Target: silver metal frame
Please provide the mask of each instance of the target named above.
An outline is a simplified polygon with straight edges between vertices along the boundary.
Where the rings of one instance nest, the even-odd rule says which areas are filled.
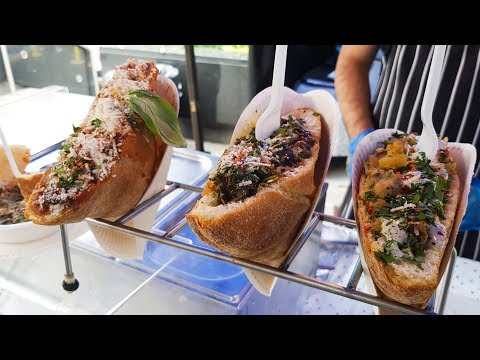
[[[86,222],[142,238],[162,244],[174,247],[254,270],[258,271],[297,283],[376,306],[385,308],[406,314],[419,314],[432,315],[443,312],[456,256],[455,249],[451,256],[450,262],[445,274],[445,283],[438,302],[439,308],[437,313],[433,311],[433,306],[429,305],[425,310],[415,308],[357,290],[358,283],[363,271],[359,258],[346,287],[337,284],[319,280],[300,274],[289,271],[287,266],[292,261],[286,261],[284,266],[277,268],[247,260],[233,257],[217,252],[196,247],[177,240],[173,238],[187,223],[184,219],[165,235],[159,235],[124,225],[125,222],[133,218],[156,203],[162,198],[176,189],[182,189],[195,192],[201,192],[204,188],[176,182],[167,181],[168,187],[150,199],[140,204],[130,212],[115,222],[102,219],[87,218]],[[315,212],[297,243],[287,255],[287,259],[293,258],[309,237],[316,226],[321,220],[353,228],[357,227],[356,222],[352,220]],[[108,313],[113,313],[152,279],[156,277],[156,272],[126,297],[113,309]],[[71,270],[71,261],[67,267]],[[433,298],[430,304],[434,303]]]

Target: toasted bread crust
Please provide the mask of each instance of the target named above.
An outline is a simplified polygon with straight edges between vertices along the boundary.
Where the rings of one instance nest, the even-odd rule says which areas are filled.
[[[115,218],[123,215],[134,207],[142,197],[154,177],[168,146],[159,138],[154,136],[145,125],[143,121],[139,121],[135,126],[129,126],[127,132],[121,134],[121,148],[106,176],[95,182],[89,182],[86,188],[67,199],[59,210],[55,212],[48,206],[41,206],[39,199],[49,179],[50,169],[40,178],[26,204],[25,216],[35,223],[45,225],[55,225],[83,221],[86,217],[103,218]],[[174,83],[167,78],[158,76],[158,71],[153,62],[135,62],[130,60],[120,67],[131,76],[129,80],[137,82],[134,90],[140,87],[139,82],[143,82],[142,88],[155,92],[169,102],[174,108],[178,115],[179,102],[178,92]],[[118,88],[126,91],[125,84],[131,87],[131,83],[123,83],[120,79],[118,83],[107,83],[100,91],[91,107],[91,111],[98,105],[99,99],[109,98],[119,100]],[[123,120],[127,120],[128,116],[123,112]]]
[[[25,215],[35,223],[46,225],[55,225],[82,221],[87,217],[99,218],[106,217],[117,217],[124,214],[136,205],[149,185],[166,149],[166,145],[162,141],[161,143],[150,133],[143,123],[139,130],[128,134],[117,162],[112,168],[110,175],[104,180],[91,185],[71,202],[66,208],[57,215],[42,210],[37,202],[38,192],[33,192],[26,205]],[[44,187],[51,169],[48,169],[36,185],[35,190]]]
[[[392,300],[408,305],[421,308],[425,308],[437,287],[440,280],[438,274],[441,261],[443,257],[446,245],[440,250],[436,251],[432,250],[426,250],[432,252],[428,256],[434,259],[436,267],[436,276],[425,279],[420,279],[408,278],[397,273],[395,269],[392,265],[386,265],[375,256],[375,251],[372,247],[374,240],[371,230],[371,226],[367,211],[362,201],[357,200],[358,209],[357,212],[359,228],[359,235],[364,257],[374,283],[384,296]],[[460,187],[458,175],[451,175],[452,180],[448,190],[449,200],[445,208],[445,220],[440,221],[446,228],[446,242],[450,238],[451,232],[455,218],[457,206],[459,201],[459,192]],[[359,187],[359,196],[367,191],[365,174],[361,175]]]
[[[212,181],[208,181],[200,199],[192,210],[186,217],[191,227],[204,242],[224,252],[233,256],[264,262],[278,258],[284,255],[294,240],[312,203],[316,190],[314,179],[315,167],[319,152],[319,148],[321,121],[319,116],[314,116],[312,110],[300,109],[288,114],[294,117],[307,118],[307,129],[311,131],[315,142],[311,150],[311,157],[303,161],[292,173],[260,189],[257,194],[242,201],[230,203],[226,205],[217,205],[215,198],[215,187]]]
[[[4,150],[0,145],[0,186],[12,186],[17,185],[17,180],[11,169]],[[23,173],[30,160],[30,150],[26,147],[22,145],[11,145],[9,146],[20,173]]]

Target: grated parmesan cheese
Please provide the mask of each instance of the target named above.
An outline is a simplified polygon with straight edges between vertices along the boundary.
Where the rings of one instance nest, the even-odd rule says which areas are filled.
[[[45,187],[36,191],[39,195],[37,202],[42,209],[46,204],[54,217],[58,215],[64,208],[67,201],[79,195],[92,181],[101,181],[109,175],[112,168],[117,162],[125,136],[132,130],[128,122],[128,117],[134,114],[122,98],[131,90],[154,90],[150,84],[154,84],[157,72],[155,66],[152,62],[128,60],[125,64],[118,66],[112,79],[106,83],[97,96],[85,119],[80,125],[78,131],[70,136],[65,142],[59,158],[50,173]]]
[[[414,208],[418,205],[412,204],[414,203],[409,203],[405,202],[403,206],[401,206],[394,208],[390,209],[390,212],[394,212],[408,209],[409,208]]]

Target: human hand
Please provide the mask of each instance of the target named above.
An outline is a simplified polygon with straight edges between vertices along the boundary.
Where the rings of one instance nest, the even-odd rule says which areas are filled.
[[[371,128],[366,130],[365,130],[358,135],[350,142],[349,149],[349,155],[347,159],[347,171],[350,177],[352,176],[352,162],[355,151],[358,145],[365,136],[374,131],[375,130]]]
[[[462,220],[459,231],[461,232],[468,231],[480,230],[480,180],[476,178],[472,178],[470,191],[468,195],[468,203],[467,207],[466,212]]]

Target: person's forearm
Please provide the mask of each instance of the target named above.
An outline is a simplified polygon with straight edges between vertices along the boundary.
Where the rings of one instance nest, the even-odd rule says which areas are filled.
[[[370,66],[377,50],[377,46],[344,46],[341,51],[338,59],[336,68],[335,87],[336,93],[349,138],[353,139],[362,132],[373,127],[370,102],[370,94],[369,81],[368,77]]]

